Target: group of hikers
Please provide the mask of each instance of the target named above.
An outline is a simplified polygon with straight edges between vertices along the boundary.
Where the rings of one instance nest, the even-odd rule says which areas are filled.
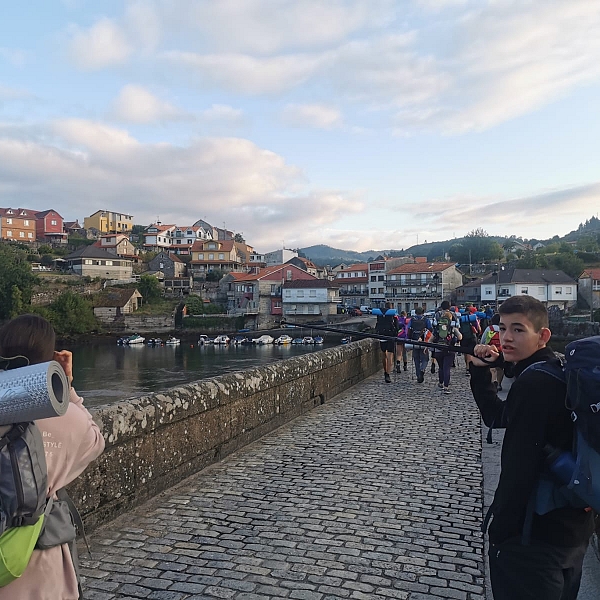
[[[395,359],[397,368],[407,369],[406,349],[412,344],[417,381],[422,384],[428,360],[428,346],[418,345],[432,341],[435,345],[432,358],[438,363],[439,388],[449,394],[450,372],[457,350],[462,350],[472,394],[486,426],[505,430],[501,458],[501,473],[493,501],[482,526],[489,539],[489,570],[494,600],[577,600],[581,581],[583,560],[594,530],[599,530],[600,488],[600,336],[573,341],[566,347],[564,357],[558,356],[547,345],[551,337],[547,310],[543,303],[527,294],[508,298],[500,306],[497,314],[471,306],[459,309],[444,301],[431,319],[425,317],[421,308],[417,308],[414,315],[399,314],[389,305],[378,315],[377,334],[394,338],[381,342],[386,383],[391,381],[390,373]],[[513,380],[505,400],[498,396],[505,372]]]
[[[431,361],[431,373],[435,375],[437,362],[438,374],[438,387],[443,393],[450,394],[451,368],[457,365],[455,347],[471,348],[478,343],[495,346],[499,351],[501,348],[499,334],[499,317],[488,305],[482,310],[469,302],[465,307],[451,306],[449,301],[444,300],[431,318],[425,316],[423,307],[416,307],[410,317],[405,311],[397,312],[391,303],[386,303],[384,311],[376,310],[377,319],[376,332],[380,335],[395,338],[381,342],[382,357],[385,382],[391,383],[391,374],[394,367],[398,373],[408,370],[408,351],[412,349],[412,357],[418,383],[423,383],[430,357],[428,347],[418,342],[433,343],[437,346],[432,352]],[[501,369],[493,368],[493,380],[499,391],[501,388],[503,373]],[[465,374],[469,375],[470,354],[464,353]]]

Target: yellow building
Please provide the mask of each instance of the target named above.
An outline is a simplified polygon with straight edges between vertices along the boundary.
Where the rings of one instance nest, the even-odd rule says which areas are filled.
[[[133,216],[125,214],[102,210],[99,210],[88,217],[84,218],[84,228],[87,229],[93,228],[97,230],[101,233],[124,233],[131,232],[133,225]]]

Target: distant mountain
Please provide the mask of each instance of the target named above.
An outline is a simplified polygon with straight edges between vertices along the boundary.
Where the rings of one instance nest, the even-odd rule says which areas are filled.
[[[341,263],[356,263],[365,262],[378,256],[383,252],[374,250],[365,252],[359,252],[334,248],[327,245],[321,244],[299,249],[300,255],[310,259],[316,264],[322,266],[327,265],[334,266]]]

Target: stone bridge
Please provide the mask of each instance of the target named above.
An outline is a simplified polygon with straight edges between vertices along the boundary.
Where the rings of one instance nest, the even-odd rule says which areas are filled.
[[[411,371],[395,374],[387,385],[378,369],[378,347],[367,340],[248,372],[217,378],[98,411],[96,417],[104,428],[108,451],[73,489],[91,527],[92,557],[82,559],[87,600],[133,599],[180,600],[227,598],[246,600],[281,598],[313,600],[340,599],[486,599],[484,542],[479,529],[486,499],[485,489],[492,487],[500,440],[483,452],[480,419],[461,368],[454,371],[450,395],[441,395],[430,372],[420,385]],[[597,576],[595,563],[590,565],[591,577]]]

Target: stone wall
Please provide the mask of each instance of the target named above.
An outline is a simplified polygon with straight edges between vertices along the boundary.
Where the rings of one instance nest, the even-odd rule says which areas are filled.
[[[269,365],[229,374],[100,408],[93,412],[106,440],[106,450],[69,489],[81,512],[88,527],[92,528],[124,512],[300,415],[323,403],[377,371],[381,364],[378,342],[366,339],[354,343],[296,357]]]

